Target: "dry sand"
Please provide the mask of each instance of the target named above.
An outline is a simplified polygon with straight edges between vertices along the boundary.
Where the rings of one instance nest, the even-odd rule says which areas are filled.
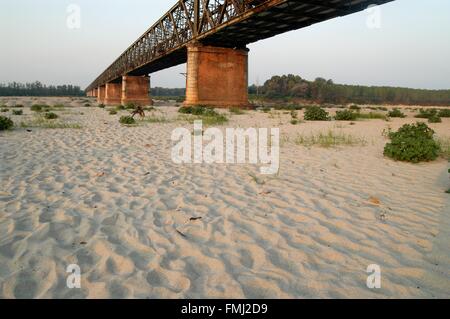
[[[0,133],[0,298],[364,298],[450,298],[450,214],[449,195],[443,192],[449,187],[447,160],[415,165],[391,161],[382,156],[385,140],[381,132],[389,126],[395,129],[416,119],[357,121],[355,125],[345,122],[302,123],[295,126],[290,124],[290,114],[269,114],[254,111],[232,117],[227,127],[280,127],[283,136],[280,173],[274,177],[260,176],[255,165],[175,165],[170,158],[172,129],[181,126],[192,128],[187,122],[147,123],[134,127],[124,127],[117,122],[120,115],[109,115],[106,110],[82,107],[84,99],[52,98],[2,98],[0,104],[25,104],[25,116],[10,116],[16,123],[33,117],[28,106],[35,103],[64,104],[69,107],[58,112],[65,122],[79,123],[83,129],[54,129],[32,128],[30,132],[22,128]],[[297,135],[331,130],[363,138],[368,144],[335,148],[305,147],[292,143]],[[369,264],[379,264],[382,272],[382,289],[367,289],[366,270]],[[68,289],[66,267],[70,264],[78,264],[82,270],[81,289]],[[450,137],[450,119],[444,119],[442,124],[430,124],[440,137]],[[155,115],[175,119],[178,115],[175,107],[158,107]]]

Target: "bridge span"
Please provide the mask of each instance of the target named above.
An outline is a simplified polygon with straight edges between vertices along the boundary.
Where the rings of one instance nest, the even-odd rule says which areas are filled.
[[[179,0],[169,11],[138,39],[86,88],[88,96],[97,97],[99,103],[110,105],[133,103],[141,105],[152,105],[150,97],[150,78],[148,74],[187,62],[186,97],[185,105],[206,105],[218,107],[248,107],[248,44],[289,31],[299,29],[334,18],[364,10],[370,5],[380,5],[394,0],[206,0]]]

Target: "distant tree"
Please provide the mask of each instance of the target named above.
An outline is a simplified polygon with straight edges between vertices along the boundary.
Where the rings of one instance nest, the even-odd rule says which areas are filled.
[[[14,82],[6,84],[0,84],[0,96],[84,96],[85,92],[78,86],[68,85],[52,86],[54,85],[47,86],[38,81],[31,83],[25,83],[25,84]]]

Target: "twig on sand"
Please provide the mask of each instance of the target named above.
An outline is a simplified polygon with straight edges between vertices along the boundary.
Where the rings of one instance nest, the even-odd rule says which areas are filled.
[[[187,238],[188,237],[177,229],[175,229],[177,233],[181,235],[183,238]]]

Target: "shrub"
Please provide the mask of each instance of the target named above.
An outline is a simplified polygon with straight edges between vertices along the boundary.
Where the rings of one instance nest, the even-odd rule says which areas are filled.
[[[352,105],[350,105],[349,108],[350,110],[354,110],[358,111],[361,110],[361,107],[357,106],[359,105],[354,104]]]
[[[133,117],[129,116],[122,116],[119,120],[120,123],[123,124],[128,125],[132,125],[136,123],[135,119]]]
[[[241,109],[242,108],[237,107],[233,107],[229,109],[229,112],[236,115],[242,115],[246,113]]]
[[[21,104],[17,104],[11,107],[15,108],[21,108],[25,107]]]
[[[14,125],[14,122],[10,119],[6,117],[2,116],[0,116],[0,131],[11,129]]]
[[[109,113],[111,115],[116,115],[118,112],[115,110],[110,110]]]
[[[62,104],[57,104],[52,107],[54,108],[59,108],[60,109],[66,107]]]
[[[430,123],[442,123],[442,119],[437,115],[434,115],[430,117],[429,116],[428,121]]]
[[[337,111],[336,113],[335,120],[340,121],[352,121],[357,119],[357,114],[351,111],[347,110],[342,110],[344,111]]]
[[[384,155],[396,160],[417,163],[423,161],[431,161],[436,159],[440,153],[440,146],[434,139],[434,131],[424,123],[418,123],[414,124],[407,124],[402,127],[396,132],[389,133],[389,137],[392,141],[386,145],[384,151]]]
[[[315,146],[326,147],[324,148],[343,146],[363,146],[367,145],[367,141],[364,138],[356,137],[352,135],[341,133],[337,133],[331,130],[326,133],[320,132],[320,133],[307,136],[303,135],[299,135],[295,138],[294,143],[298,145],[302,145],[308,147]]]
[[[18,116],[23,115],[23,111],[21,110],[13,110],[12,113],[13,115],[17,115]]]
[[[86,103],[85,105],[84,103],[84,107],[89,107],[92,105],[90,103]]]
[[[98,107],[102,109],[106,108],[105,107],[105,105],[103,104],[99,104]]]
[[[199,116],[215,116],[219,114],[214,110],[214,109],[203,106],[191,106],[189,107],[183,107],[179,109],[179,113],[196,115]]]
[[[378,107],[377,109],[381,111],[387,111],[389,110],[385,107]]]
[[[398,109],[396,108],[392,110],[388,113],[388,115],[389,117],[394,118],[404,118],[407,116]]]
[[[58,117],[58,115],[52,112],[48,112],[44,114],[44,118],[50,120],[57,119]]]
[[[304,116],[304,119],[308,121],[328,121],[329,119],[329,113],[320,107],[318,106],[311,106],[306,109]]]
[[[137,106],[133,103],[128,103],[125,105],[125,109],[130,110],[134,110],[136,107]]]
[[[297,125],[299,123],[298,119],[293,119],[289,122],[293,125]]]
[[[415,118],[420,118],[429,119],[431,117],[436,116],[438,111],[435,109],[420,109],[419,112],[419,114],[415,115]]]
[[[441,109],[439,112],[438,116],[442,118],[442,117],[445,118],[450,118],[450,109]]]
[[[31,111],[38,112],[42,112],[43,106],[44,105],[39,105],[35,104],[37,105],[32,105],[31,107]]]
[[[371,113],[358,113],[356,114],[358,119],[379,119],[386,120],[387,118],[385,114],[381,113],[373,112],[369,112]]]
[[[2,108],[0,112],[5,113],[9,111],[9,109],[7,108]]]
[[[125,106],[124,105],[120,105],[116,107],[116,110],[120,111],[121,110],[125,110]]]

